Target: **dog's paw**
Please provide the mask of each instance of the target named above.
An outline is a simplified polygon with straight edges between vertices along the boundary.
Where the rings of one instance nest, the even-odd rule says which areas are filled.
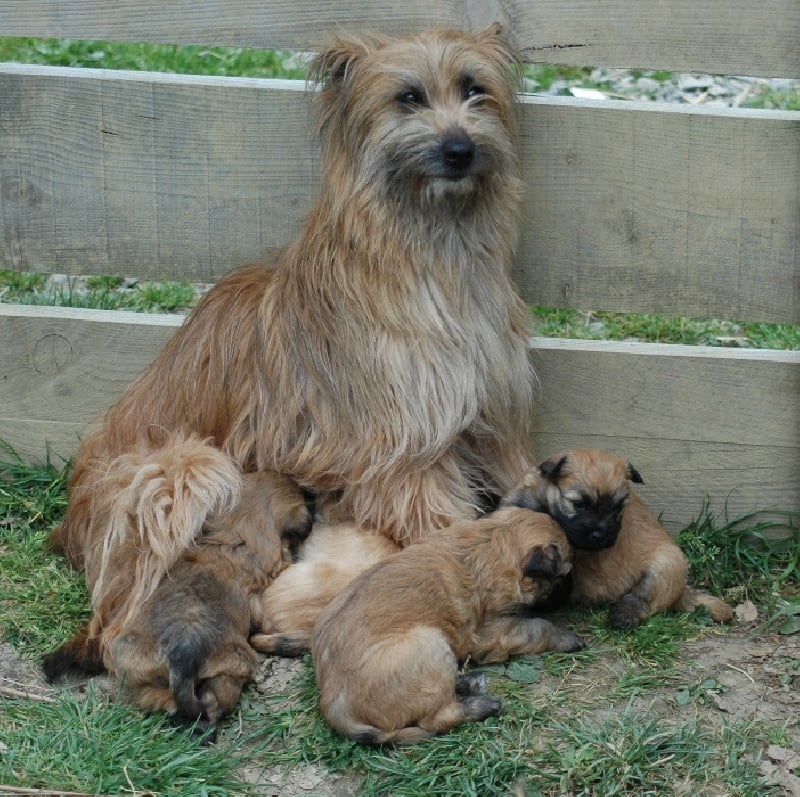
[[[500,713],[502,709],[502,701],[492,696],[483,694],[481,695],[471,695],[458,699],[464,714],[465,718],[471,721],[482,721],[489,717],[494,716]]]
[[[564,560],[558,547],[554,543],[544,546],[537,546],[531,549],[524,571],[524,576],[537,580],[552,580],[561,575],[563,570]]]
[[[311,531],[313,522],[313,513],[307,503],[297,503],[289,506],[282,507],[280,512],[276,513],[275,521],[281,538],[293,552],[306,539]]]
[[[564,629],[563,633],[554,649],[559,652],[576,652],[584,649],[588,647],[587,641],[582,637],[570,629]]]
[[[48,682],[52,683],[67,678],[83,678],[95,676],[106,672],[100,648],[100,638],[89,638],[82,632],[77,635],[43,657],[42,662],[42,668]]]
[[[456,679],[455,688],[456,694],[463,697],[470,696],[485,695],[488,689],[488,680],[485,672],[477,670],[459,674]]]
[[[608,613],[608,622],[611,627],[618,630],[631,630],[639,626],[648,615],[648,607],[646,602],[642,599],[631,594],[626,594],[611,606]]]
[[[250,638],[250,644],[256,650],[262,653],[284,657],[298,657],[310,649],[310,632],[302,630],[297,631],[272,634],[255,633]]]

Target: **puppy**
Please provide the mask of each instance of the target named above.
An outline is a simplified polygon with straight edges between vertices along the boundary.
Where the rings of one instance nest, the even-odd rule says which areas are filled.
[[[329,519],[373,529],[402,545],[478,513],[485,499],[497,501],[529,468],[533,387],[527,351],[529,316],[510,279],[522,187],[515,150],[515,92],[520,73],[519,60],[497,25],[477,33],[437,29],[402,38],[342,36],[318,54],[312,65],[321,152],[321,189],[297,238],[267,261],[239,268],[208,292],[150,366],[86,434],[74,463],[66,518],[52,538],[75,567],[84,569],[94,612],[84,638],[74,640],[74,656],[98,651],[108,668],[117,671],[114,640],[130,623],[138,624],[154,590],[170,591],[166,577],[195,543],[210,516],[223,515],[238,504],[242,473],[275,470],[323,499]],[[171,635],[194,634],[190,623],[182,631],[177,618]],[[210,617],[220,596],[208,595]],[[163,666],[152,652],[153,669],[159,673]]]
[[[618,629],[633,629],[655,612],[690,611],[701,605],[705,605],[714,621],[727,622],[732,619],[732,609],[722,600],[691,588],[687,583],[688,563],[684,554],[642,501],[630,491],[629,482],[643,484],[643,479],[631,463],[618,456],[596,449],[577,449],[550,458],[529,472],[518,486],[502,499],[502,506],[518,506],[548,513],[560,524],[574,549],[571,597],[572,602],[594,605],[611,602],[608,618],[611,626]]]
[[[286,478],[266,471],[244,475],[241,497],[235,509],[222,516],[209,518],[199,539],[188,548],[121,633],[114,638],[108,658],[111,672],[122,680],[127,694],[138,706],[151,710],[166,710],[170,715],[206,731],[234,708],[243,685],[252,678],[258,660],[247,639],[260,614],[260,597],[268,583],[289,564],[291,546],[309,531],[311,516],[302,493]],[[75,670],[75,652],[68,644],[44,659],[45,672],[52,681]],[[104,670],[102,653],[97,649],[90,654],[97,672]],[[86,645],[85,633],[77,638]]]
[[[480,721],[501,711],[501,702],[485,693],[485,679],[476,671],[459,676],[459,663],[469,659],[478,663],[503,662],[511,655],[549,650],[572,651],[585,647],[582,638],[543,619],[521,616],[520,609],[542,599],[570,568],[570,547],[561,529],[548,516],[519,509],[505,509],[481,520],[462,522],[388,557],[357,577],[323,612],[313,633],[311,646],[323,714],[335,730],[352,739],[367,744],[408,743],[447,731],[467,721]]]
[[[401,550],[398,545],[386,537],[351,525],[333,525],[318,521],[298,552],[298,561],[282,572],[262,593],[259,611],[259,631],[250,638],[251,645],[260,652],[283,656],[297,656],[309,649],[311,634],[321,613],[344,588],[358,575],[386,557]]]

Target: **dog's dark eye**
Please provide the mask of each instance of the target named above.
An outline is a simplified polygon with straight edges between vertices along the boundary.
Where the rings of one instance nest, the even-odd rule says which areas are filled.
[[[403,91],[398,94],[396,99],[402,106],[408,109],[413,109],[425,106],[425,98],[423,92],[420,90],[415,88],[411,88]]]
[[[576,499],[571,502],[573,509],[580,511],[584,509],[586,505],[585,501],[581,499]]]
[[[481,86],[477,84],[465,84],[464,93],[464,100],[473,100],[477,98],[483,98],[486,93],[485,89]]]

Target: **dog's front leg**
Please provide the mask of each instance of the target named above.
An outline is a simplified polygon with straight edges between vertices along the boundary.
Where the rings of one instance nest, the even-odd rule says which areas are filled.
[[[584,639],[571,630],[557,625],[546,619],[516,616],[496,616],[486,620],[476,631],[476,639],[470,651],[470,655],[477,664],[486,664],[506,661],[512,655],[549,651],[570,652],[580,650],[586,647]]]

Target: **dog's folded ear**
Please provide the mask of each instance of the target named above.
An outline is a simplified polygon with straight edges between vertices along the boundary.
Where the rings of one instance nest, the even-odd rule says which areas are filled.
[[[568,573],[571,569],[571,563],[563,559],[557,545],[551,543],[546,546],[536,546],[529,552],[526,563],[523,569],[523,576],[538,580],[551,580]]]
[[[645,483],[642,477],[636,468],[632,464],[631,462],[628,462],[626,466],[626,474],[629,480],[640,485]]]
[[[324,89],[340,87],[346,80],[354,65],[368,53],[369,49],[365,41],[354,38],[338,38],[316,55],[309,66],[309,81],[321,84]]]
[[[542,462],[539,466],[539,471],[544,478],[550,481],[555,481],[561,475],[568,460],[568,454],[553,457]]]

